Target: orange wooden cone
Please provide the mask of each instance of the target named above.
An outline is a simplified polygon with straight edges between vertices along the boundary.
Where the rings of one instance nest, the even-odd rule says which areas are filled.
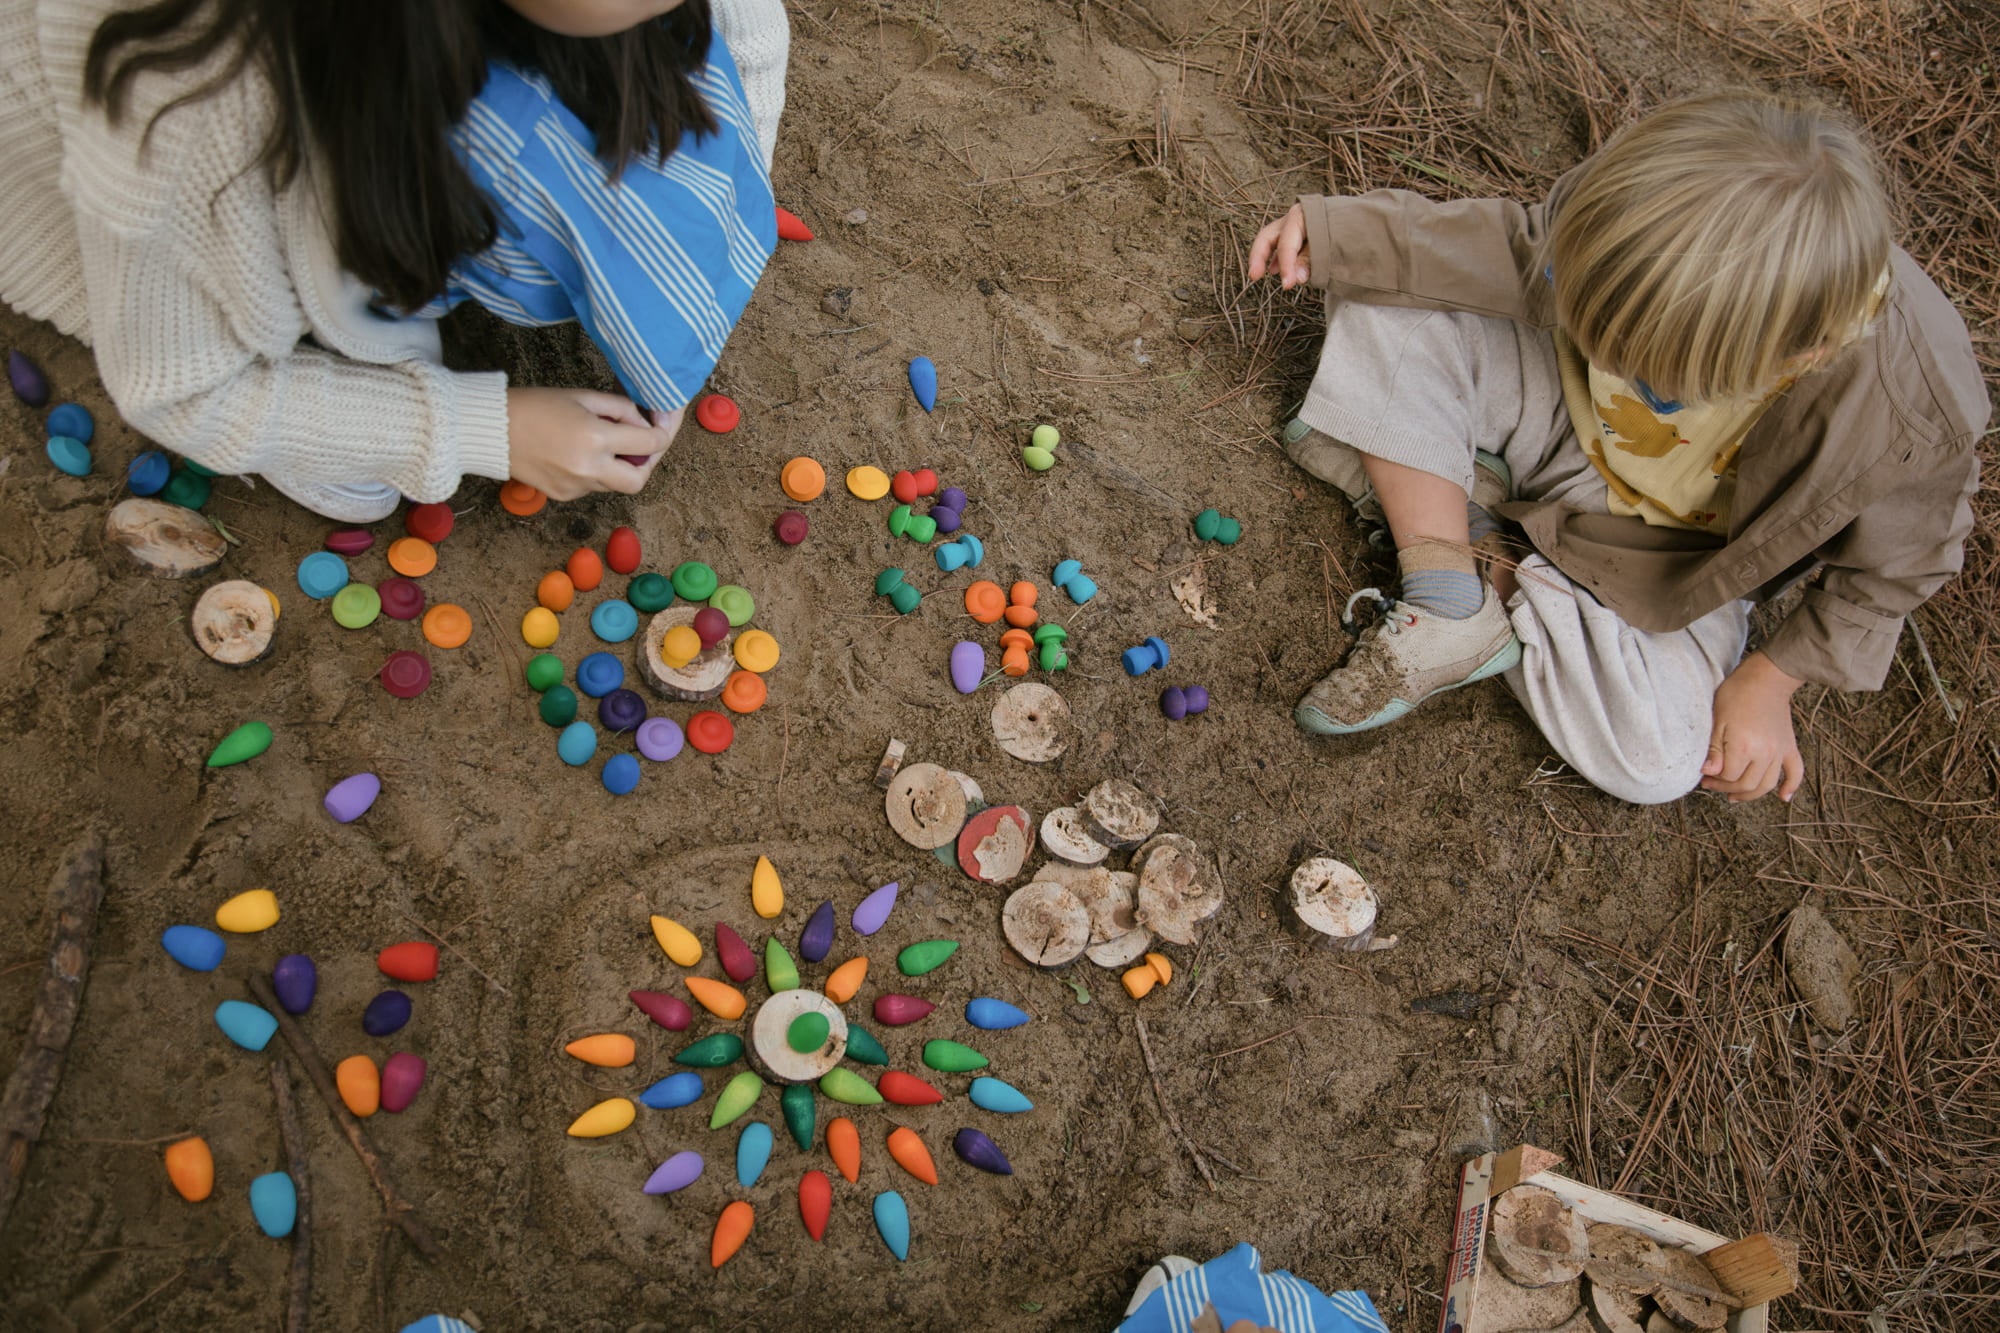
[[[827,1148],[837,1168],[849,1183],[857,1182],[861,1158],[858,1130],[852,1121],[846,1117],[837,1117],[828,1124],[826,1135]]]
[[[913,1176],[927,1184],[937,1185],[938,1177],[934,1160],[919,1135],[910,1127],[898,1127],[887,1138],[887,1149],[896,1162]]]
[[[624,1068],[634,1063],[636,1056],[636,1044],[632,1038],[624,1034],[604,1033],[580,1038],[567,1044],[564,1049],[570,1055],[589,1064],[609,1068]]]
[[[827,979],[823,988],[825,995],[836,1004],[844,1004],[856,994],[868,970],[868,960],[864,955],[849,960],[836,969]]]
[[[717,1269],[730,1259],[746,1241],[751,1231],[754,1220],[754,1211],[749,1203],[738,1200],[728,1204],[718,1219],[711,1242],[711,1266]]]
[[[747,1000],[741,992],[724,982],[697,976],[685,976],[684,982],[691,994],[712,1014],[726,1021],[732,1021],[741,1017],[747,1008]]]

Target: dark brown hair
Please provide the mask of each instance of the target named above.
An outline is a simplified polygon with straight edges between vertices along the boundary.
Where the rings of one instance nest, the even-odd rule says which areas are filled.
[[[491,244],[497,235],[496,212],[459,160],[449,140],[497,58],[540,72],[595,138],[600,156],[615,177],[631,159],[673,151],[685,129],[712,134],[718,125],[689,77],[707,58],[712,33],[708,0],[689,0],[660,19],[606,38],[567,38],[537,27],[498,0],[158,0],[106,18],[94,34],[85,69],[85,93],[115,123],[128,110],[135,82],[148,73],[178,74],[220,63],[216,74],[164,106],[153,119],[206,98],[252,69],[273,88],[273,119],[253,167],[265,169],[275,189],[290,183],[309,159],[325,174],[339,262],[398,309],[415,309],[442,291],[452,263]]]

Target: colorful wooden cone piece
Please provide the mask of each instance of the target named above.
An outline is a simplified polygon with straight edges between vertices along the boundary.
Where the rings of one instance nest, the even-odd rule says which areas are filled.
[[[827,979],[822,992],[837,1004],[844,1004],[857,993],[867,973],[869,960],[864,956],[858,956],[840,965]]]
[[[371,1037],[385,1037],[398,1031],[408,1023],[414,1007],[409,996],[398,990],[388,989],[380,992],[365,1007],[361,1019],[363,1030]]]
[[[739,1137],[736,1153],[736,1171],[739,1185],[745,1188],[754,1187],[769,1161],[773,1145],[772,1129],[762,1121],[754,1121],[744,1127]]]
[[[673,1109],[692,1104],[703,1095],[704,1085],[700,1075],[692,1071],[681,1071],[658,1080],[639,1093],[638,1098],[641,1104],[653,1109]]]
[[[636,1117],[636,1107],[630,1100],[620,1097],[598,1103],[576,1119],[568,1128],[567,1132],[571,1137],[588,1138],[602,1137],[617,1133],[629,1127]]]
[[[753,1106],[764,1085],[761,1076],[753,1071],[746,1070],[735,1075],[723,1089],[713,1109],[709,1125],[710,1130],[722,1128],[740,1118]]]
[[[849,1022],[848,1029],[846,1055],[859,1063],[881,1067],[888,1064],[887,1052],[874,1037],[856,1024]]]
[[[768,989],[774,993],[798,988],[800,983],[797,967],[781,943],[773,936],[767,940],[765,951],[765,975]]]
[[[1002,1114],[1024,1113],[1033,1109],[1033,1102],[1009,1084],[996,1078],[981,1076],[973,1080],[968,1092],[969,1099],[980,1109]]]
[[[808,1084],[788,1085],[781,1094],[781,1109],[787,1128],[801,1150],[810,1150],[815,1130],[815,1107],[812,1087]]]
[[[984,1030],[1006,1030],[1026,1024],[1030,1015],[1013,1005],[990,997],[978,997],[968,1002],[965,1013],[966,1020],[971,1026]]]
[[[851,1071],[840,1067],[835,1067],[827,1072],[819,1081],[819,1090],[832,1100],[850,1105],[877,1105],[884,1100],[881,1094],[863,1079]]]
[[[747,1000],[742,992],[724,982],[697,976],[683,977],[683,983],[699,1003],[713,1015],[726,1021],[733,1021],[741,1017],[747,1008]]]
[[[677,922],[660,915],[651,915],[650,922],[652,931],[661,948],[674,963],[684,968],[696,966],[702,957],[701,945],[693,933]]]
[[[768,858],[760,855],[753,870],[752,891],[752,906],[759,916],[767,920],[777,917],[783,910],[784,898],[782,884],[777,871]]]
[[[207,768],[219,768],[242,763],[265,752],[272,743],[273,733],[269,725],[261,721],[253,721],[241,725],[223,738],[207,758],[206,763]]]
[[[201,1202],[211,1195],[214,1181],[214,1163],[208,1145],[199,1137],[191,1137],[171,1144],[165,1151],[164,1164],[174,1189],[188,1202]]]
[[[636,1057],[636,1043],[630,1036],[614,1033],[605,1033],[583,1037],[570,1042],[564,1048],[566,1053],[588,1064],[608,1068],[623,1068],[631,1065]]]
[[[886,994],[877,997],[873,1006],[873,1012],[876,1019],[888,1026],[902,1026],[918,1021],[933,1011],[936,1005],[921,998],[899,994]]]
[[[411,941],[390,946],[379,953],[377,961],[379,970],[393,979],[406,982],[427,982],[436,978],[439,962],[439,951],[436,945],[421,941]]]
[[[920,405],[927,413],[934,410],[937,390],[937,373],[934,363],[927,357],[919,356],[912,359],[908,366],[908,377],[913,393]]]
[[[1011,1165],[992,1139],[979,1130],[968,1127],[959,1129],[953,1140],[954,1150],[961,1159],[978,1169],[1001,1175],[1012,1175]]]
[[[910,1127],[897,1127],[887,1138],[888,1152],[899,1165],[917,1179],[929,1185],[937,1185],[938,1178],[935,1162],[920,1136]]]
[[[892,1104],[903,1106],[917,1106],[941,1103],[944,1096],[939,1090],[922,1080],[900,1071],[888,1070],[881,1075],[876,1086],[882,1097]]]
[[[261,1006],[241,1001],[229,1000],[219,1003],[214,1016],[218,1027],[230,1041],[247,1050],[258,1052],[263,1050],[277,1030],[277,1019]]]
[[[852,928],[860,935],[871,936],[883,927],[895,903],[899,890],[899,883],[893,882],[879,888],[871,893],[857,906],[851,919]]]
[[[801,1178],[798,1197],[801,1216],[809,1235],[817,1242],[823,1240],[830,1213],[832,1193],[830,1179],[822,1170],[808,1170]]]
[[[718,1219],[711,1242],[711,1268],[719,1268],[739,1250],[748,1238],[754,1222],[754,1209],[746,1202],[737,1199],[727,1205]]]
[[[816,963],[822,961],[831,950],[835,927],[833,903],[827,899],[816,908],[801,935],[799,950],[801,955],[806,961]]]
[[[835,1118],[827,1127],[826,1137],[827,1149],[836,1167],[849,1183],[857,1182],[860,1165],[860,1143],[858,1131],[853,1121],[844,1116]]]
[[[775,208],[777,234],[782,239],[794,242],[808,242],[815,239],[814,234],[808,226],[795,215],[781,206]]]
[[[277,1239],[289,1236],[296,1222],[297,1210],[297,1190],[292,1178],[284,1172],[273,1172],[257,1178],[250,1184],[249,1197],[254,1220],[266,1236]]]
[[[220,935],[206,928],[187,925],[170,926],[162,933],[161,944],[171,958],[182,966],[198,972],[210,972],[219,967],[226,953],[226,943]]]
[[[714,930],[717,954],[725,972],[732,981],[740,984],[750,981],[756,973],[756,964],[754,954],[740,936],[725,923],[717,922]]]
[[[873,1214],[879,1234],[891,1253],[900,1261],[907,1259],[910,1236],[910,1224],[907,1205],[898,1192],[891,1190],[877,1195],[873,1204]]]
[[[929,1068],[943,1072],[965,1072],[987,1067],[989,1061],[983,1055],[969,1047],[954,1041],[939,1039],[934,1039],[924,1043],[923,1062]]]
[[[629,999],[653,1022],[670,1031],[684,1031],[692,1021],[692,1008],[683,1000],[676,996],[649,990],[628,991]]]
[[[925,975],[940,966],[956,952],[959,946],[958,941],[946,939],[936,939],[910,944],[898,953],[898,966],[903,975],[911,977]]]
[[[696,1042],[682,1050],[673,1057],[677,1063],[699,1067],[722,1067],[742,1058],[744,1051],[742,1039],[734,1033],[717,1033]]]
[[[272,973],[273,988],[281,1006],[288,1014],[301,1015],[309,1009],[316,994],[317,982],[316,968],[311,958],[303,954],[287,954],[280,958]]]
[[[689,1150],[677,1153],[665,1160],[649,1177],[643,1186],[643,1192],[650,1195],[660,1195],[675,1192],[688,1186],[700,1177],[706,1165],[700,1153]]]

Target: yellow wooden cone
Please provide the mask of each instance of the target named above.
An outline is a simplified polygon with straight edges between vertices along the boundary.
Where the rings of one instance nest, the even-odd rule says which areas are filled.
[[[567,1132],[572,1137],[590,1138],[601,1137],[617,1133],[629,1127],[637,1116],[634,1103],[624,1098],[611,1098],[592,1107],[572,1123]]]
[[[651,928],[657,941],[670,960],[681,967],[692,967],[699,963],[703,952],[701,944],[694,934],[676,921],[660,915],[652,915],[650,919]]]
[[[768,858],[760,855],[753,872],[752,891],[753,908],[761,918],[768,919],[776,918],[782,911],[784,904],[784,893],[777,871]]]
[[[724,982],[697,976],[688,976],[682,980],[699,1003],[712,1014],[726,1021],[732,1021],[742,1016],[747,1007],[747,1001],[742,992]]]
[[[274,894],[269,889],[255,889],[236,895],[217,908],[215,918],[219,929],[233,933],[256,933],[267,929],[278,921],[280,916],[279,907]]]
[[[836,969],[827,979],[823,988],[826,996],[836,1004],[844,1004],[856,994],[864,979],[868,968],[868,960],[864,955],[849,960]]]
[[[636,1044],[630,1036],[614,1033],[605,1033],[580,1038],[565,1045],[566,1053],[589,1064],[610,1068],[622,1068],[632,1065],[636,1057]]]

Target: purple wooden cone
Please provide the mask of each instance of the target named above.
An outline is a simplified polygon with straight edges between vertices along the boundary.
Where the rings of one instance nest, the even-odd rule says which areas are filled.
[[[23,402],[32,407],[44,406],[51,394],[47,378],[35,362],[19,351],[10,351],[8,355],[8,378],[14,394]]]
[[[317,979],[315,966],[308,956],[301,954],[287,954],[280,959],[273,970],[272,979],[273,988],[281,1005],[288,1014],[297,1015],[305,1013],[309,1008],[315,995]]]
[[[870,893],[855,909],[851,921],[853,929],[860,935],[870,936],[880,930],[885,923],[897,899],[899,888],[899,882],[891,882]]]
[[[383,1067],[381,1077],[381,1109],[398,1113],[410,1106],[426,1078],[427,1062],[420,1057],[404,1052],[398,1052],[390,1056]]]
[[[1012,1175],[1012,1168],[1006,1157],[990,1137],[976,1129],[968,1127],[959,1130],[953,1140],[954,1152],[971,1166],[994,1174]]]
[[[932,1003],[917,997],[899,994],[883,994],[874,1001],[873,1011],[876,1019],[885,1025],[900,1026],[918,1021],[932,1012],[935,1007]]]
[[[667,1159],[655,1170],[642,1187],[645,1194],[657,1195],[675,1192],[693,1183],[703,1173],[704,1161],[699,1153],[689,1150],[677,1153]]]
[[[808,962],[820,962],[828,955],[832,946],[835,928],[834,907],[829,899],[821,903],[811,916],[802,933],[799,948],[801,956]]]

